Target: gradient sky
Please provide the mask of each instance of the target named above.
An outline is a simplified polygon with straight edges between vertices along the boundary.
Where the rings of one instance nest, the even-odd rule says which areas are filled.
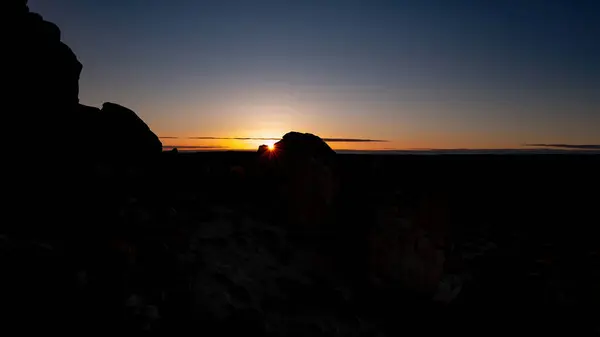
[[[160,137],[181,137],[177,139],[163,139],[164,145],[219,146],[234,148],[256,148],[263,140],[190,139],[186,137],[280,137],[290,129],[332,138],[382,139],[390,142],[331,142],[332,147],[341,149],[472,148],[515,148],[524,143],[547,144],[600,144],[600,1],[594,0],[417,0],[413,1],[391,0],[323,0],[273,1],[251,0],[180,1],[134,0],[29,0],[29,8],[60,26],[64,40],[75,52],[84,66],[80,82],[80,102],[97,107],[107,100],[132,108]]]

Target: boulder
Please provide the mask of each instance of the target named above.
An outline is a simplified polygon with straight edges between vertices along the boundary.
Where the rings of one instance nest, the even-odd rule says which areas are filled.
[[[282,140],[278,141],[274,146],[279,153],[288,157],[291,159],[302,159],[300,160],[311,158],[326,163],[330,163],[335,155],[335,151],[332,150],[327,143],[317,136],[309,133],[289,132],[283,136]]]
[[[330,216],[336,188],[335,172],[335,152],[322,139],[315,135],[306,133],[290,132],[274,145],[273,150],[268,150],[264,147],[259,148],[261,168],[262,172],[267,172],[265,179],[274,182],[268,185],[277,190],[271,192],[276,198],[277,207],[281,212],[287,223],[293,230],[305,234],[311,233],[316,235],[326,230],[324,226]]]
[[[86,149],[85,150],[91,157],[111,162],[134,161],[147,159],[162,153],[162,144],[159,139],[139,117],[132,110],[113,103],[104,103],[102,109],[79,104],[77,120],[86,127],[82,128],[80,136]]]
[[[107,141],[105,145],[118,156],[144,157],[156,155],[162,152],[162,144],[157,135],[153,133],[145,122],[133,111],[117,104],[107,102],[103,104],[101,112],[102,124],[104,127],[104,133]]]

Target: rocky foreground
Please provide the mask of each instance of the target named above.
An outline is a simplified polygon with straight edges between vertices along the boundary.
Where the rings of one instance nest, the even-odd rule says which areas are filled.
[[[301,235],[262,200],[226,198],[231,191],[252,196],[253,184],[245,184],[250,190],[239,189],[238,170],[231,170],[219,160],[210,159],[199,172],[211,172],[187,177],[185,185],[174,179],[153,194],[139,187],[147,178],[143,170],[124,170],[126,177],[119,178],[116,170],[98,170],[97,180],[130,181],[129,185],[115,184],[96,189],[106,201],[97,210],[100,222],[91,217],[81,218],[81,224],[95,224],[94,233],[67,239],[27,236],[3,235],[0,245],[7,277],[3,281],[16,281],[3,289],[18,296],[26,319],[51,318],[62,330],[77,325],[77,331],[138,332],[175,335],[182,334],[229,335],[243,333],[276,336],[376,336],[418,333],[445,333],[478,334],[484,331],[574,332],[589,333],[598,328],[593,309],[599,299],[598,284],[600,267],[597,246],[592,238],[567,233],[560,236],[526,227],[506,228],[482,224],[454,228],[451,243],[441,249],[428,249],[429,242],[434,241],[425,229],[410,230],[419,220],[402,209],[384,207],[370,220],[371,234],[365,248],[358,245],[347,246],[349,229],[322,236]],[[352,218],[360,218],[362,212],[353,208],[342,208],[351,216],[338,218],[350,227]],[[176,171],[176,161],[186,156],[165,154]],[[436,280],[436,289],[422,289],[429,280]],[[392,237],[412,243],[391,242]],[[498,315],[500,308],[511,309]],[[228,187],[227,181],[237,182]]]

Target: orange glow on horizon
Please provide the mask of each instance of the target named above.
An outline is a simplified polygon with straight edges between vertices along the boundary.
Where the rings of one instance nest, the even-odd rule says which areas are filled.
[[[355,138],[385,139],[387,142],[354,142],[332,141],[326,143],[334,150],[374,151],[405,150],[457,149],[523,149],[517,144],[508,144],[490,139],[486,142],[479,141],[477,146],[470,146],[470,139],[461,139],[452,135],[427,135],[417,140],[409,136],[403,136],[397,139],[392,139],[385,137],[370,137],[366,135],[359,135]],[[171,139],[160,139],[163,143],[163,149],[167,151],[175,147],[183,151],[256,151],[260,145],[266,145],[272,151],[276,142],[283,137],[284,133],[268,132],[262,133],[252,129],[253,132],[240,132],[243,136],[239,137],[227,136],[222,138],[206,139],[196,139],[183,137]],[[323,138],[337,138],[342,139],[354,137],[343,137],[338,134],[334,135],[314,133]],[[303,130],[299,132],[308,132]]]

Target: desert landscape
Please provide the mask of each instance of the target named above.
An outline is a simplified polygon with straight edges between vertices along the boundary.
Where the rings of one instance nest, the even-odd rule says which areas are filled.
[[[547,331],[595,331],[597,323],[589,309],[600,301],[600,274],[597,238],[598,213],[591,195],[598,190],[598,156],[407,156],[335,155],[335,196],[326,219],[317,228],[288,220],[287,198],[302,206],[297,212],[313,211],[298,192],[280,191],[261,170],[265,153],[160,153],[149,166],[109,167],[93,176],[95,200],[78,220],[82,225],[66,237],[4,236],[4,255],[18,265],[28,265],[28,272],[14,271],[19,280],[29,279],[24,292],[48,291],[52,306],[70,304],[66,309],[88,328],[101,326],[112,331],[146,331],[162,334],[191,332],[227,335],[251,331],[263,335],[393,335],[404,332],[447,331],[478,333],[481,329]],[[65,302],[67,297],[51,292],[52,287],[64,287],[76,303]],[[578,311],[577,327],[569,317]],[[149,185],[149,177],[161,177]],[[547,320],[561,314],[562,320]],[[56,271],[66,267],[64,276]]]
[[[0,233],[0,256],[3,269],[1,292],[7,326],[15,326],[19,331],[212,336],[251,334],[262,336],[395,336],[405,334],[450,333],[476,335],[491,333],[567,333],[583,335],[599,333],[600,275],[599,225],[600,157],[594,152],[491,154],[339,154],[317,135],[290,131],[272,146],[261,146],[255,151],[216,151],[206,152],[164,151],[161,139],[130,109],[108,102],[101,109],[79,104],[78,83],[82,65],[69,47],[62,43],[59,28],[28,9],[26,1],[10,1],[2,6],[15,17],[18,26],[11,38],[10,100],[20,107],[10,122],[26,127],[36,138],[22,141],[31,152],[11,151],[6,155],[5,216]],[[65,148],[58,145],[74,132],[87,141]],[[48,140],[48,146],[39,146],[39,139]],[[17,137],[18,130],[9,131],[9,137]]]

